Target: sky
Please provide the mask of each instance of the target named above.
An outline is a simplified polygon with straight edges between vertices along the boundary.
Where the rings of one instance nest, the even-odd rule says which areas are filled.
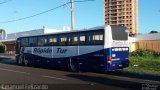
[[[65,26],[71,27],[71,19],[70,4],[66,5],[62,7],[40,15],[30,18],[12,22],[6,23],[2,23],[4,22],[18,19],[34,15],[50,9],[54,8],[70,1],[71,0],[0,0],[0,28],[5,29],[7,33],[11,33],[20,32],[37,29],[41,29],[44,26],[48,28],[61,29]],[[93,27],[97,26],[104,25],[104,0],[96,0],[94,1],[80,2],[76,2],[74,6],[75,12],[75,29],[80,29]],[[138,26],[139,33],[148,33],[153,30],[159,31],[160,33],[160,0],[139,0],[139,27]],[[82,0],[74,0],[77,1],[84,1]],[[2,2],[7,1],[6,4]]]

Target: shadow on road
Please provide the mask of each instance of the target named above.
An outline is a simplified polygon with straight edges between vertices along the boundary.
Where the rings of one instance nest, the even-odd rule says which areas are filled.
[[[17,65],[15,60],[14,59],[6,58],[0,58],[0,63],[5,64],[13,65]]]
[[[79,79],[83,81],[85,81],[93,83],[93,85],[96,84],[94,85],[98,84],[107,85],[115,87],[125,88],[126,89],[137,90],[141,90],[142,88],[142,83],[138,83],[129,81],[122,80],[107,78],[108,77],[103,77],[91,76],[87,75],[73,74],[68,74],[70,75],[66,75],[69,77]]]
[[[160,75],[150,74],[136,73],[130,72],[126,72],[118,70],[117,71],[109,72],[93,72],[96,73],[106,74],[109,75],[120,76],[132,78],[144,79],[145,81],[146,79],[149,80],[160,81]]]
[[[113,72],[92,72],[93,74],[95,73],[107,75],[120,76],[124,77],[135,78],[147,80],[151,80],[158,81],[160,80],[160,76],[152,75],[143,74],[131,73],[125,72],[115,71]],[[71,77],[76,78],[84,80],[93,80],[95,78],[99,78],[96,80],[100,80],[99,79],[101,80],[96,82],[102,83],[106,83],[115,84],[115,82],[123,83],[121,84],[124,86],[125,86],[127,82],[124,82],[123,80],[123,82],[115,80],[111,80],[107,78],[96,77],[86,76],[81,75],[81,76],[81,78],[77,78],[80,76],[79,74],[74,74],[72,75],[72,74],[67,76]],[[17,65],[15,60],[13,59],[8,59],[0,58],[0,63],[3,64],[13,65],[20,66],[18,65]],[[64,69],[58,68],[45,67],[41,66],[30,66],[34,68],[38,68],[51,70],[55,69],[53,70],[58,70],[68,72],[70,71]],[[131,85],[133,85],[136,83],[131,83]],[[80,73],[84,73],[86,72],[82,72]],[[130,83],[129,81],[128,83]]]

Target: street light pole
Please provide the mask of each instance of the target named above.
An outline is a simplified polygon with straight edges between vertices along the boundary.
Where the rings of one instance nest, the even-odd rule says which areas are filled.
[[[71,30],[74,31],[74,0],[71,0]]]
[[[14,24],[15,28],[14,26],[15,30],[14,28],[15,32],[17,28],[16,23],[16,17],[18,12],[16,10],[12,13],[14,13]],[[16,36],[16,32],[15,35],[15,40],[17,37]]]

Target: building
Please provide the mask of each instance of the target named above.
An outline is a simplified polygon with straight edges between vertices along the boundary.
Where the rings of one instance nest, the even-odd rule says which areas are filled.
[[[128,29],[130,33],[135,34],[138,32],[138,0],[104,0],[105,2],[105,24],[114,25],[119,25],[126,26]]]
[[[130,52],[132,52],[136,50],[137,49],[136,44],[136,38],[134,37],[128,37],[128,39],[129,43],[128,41],[129,45],[130,49],[129,47]]]
[[[1,36],[0,34],[0,37],[7,37],[2,39],[3,38],[0,38],[0,42],[1,42],[6,45],[7,49],[6,48],[6,53],[13,54],[15,53],[15,46],[16,48],[15,42],[17,38],[27,36],[42,35],[50,33],[62,32],[63,31],[69,31],[65,29],[67,28],[63,28],[62,30],[55,29],[51,29],[43,27],[42,29],[29,30],[29,31],[20,32],[8,34],[5,36]]]

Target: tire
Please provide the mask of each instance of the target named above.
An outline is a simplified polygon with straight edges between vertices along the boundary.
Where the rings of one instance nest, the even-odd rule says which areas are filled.
[[[70,71],[74,72],[78,72],[79,70],[79,69],[78,66],[79,68],[77,61],[75,59],[71,59],[70,57],[69,65]]]

